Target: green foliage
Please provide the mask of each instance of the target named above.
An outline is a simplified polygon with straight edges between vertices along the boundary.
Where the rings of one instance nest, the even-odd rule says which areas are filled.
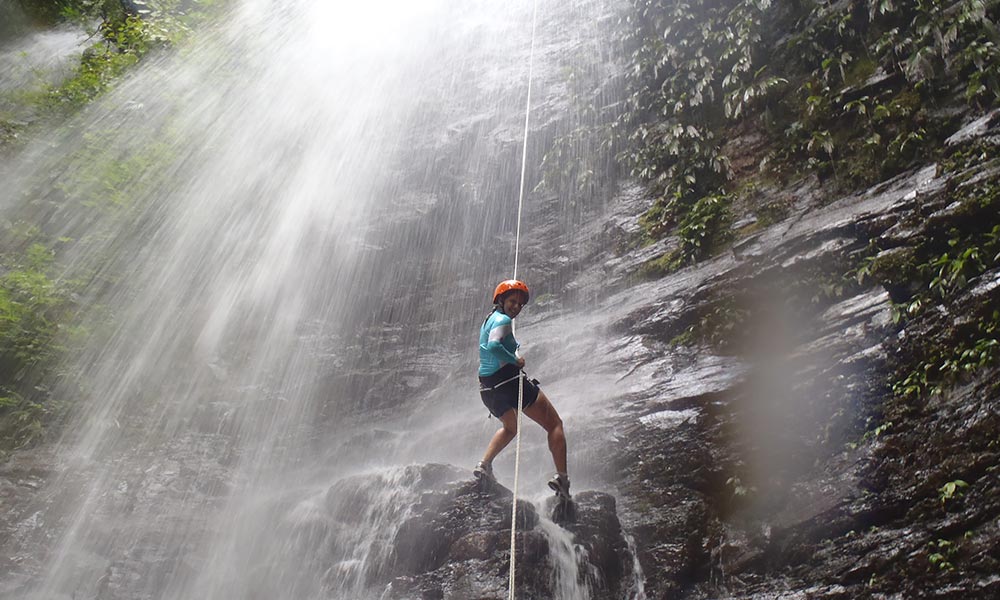
[[[893,422],[889,421],[880,424],[872,429],[866,431],[862,437],[862,441],[865,441],[871,438],[875,438],[879,437],[893,428]]]
[[[990,107],[1000,96],[1000,53],[996,31],[997,5],[979,0],[922,0],[918,1],[860,0],[833,2],[814,0],[780,5],[766,0],[684,1],[632,0],[632,10],[622,21],[624,41],[630,53],[627,72],[628,94],[623,112],[615,126],[625,137],[620,158],[635,176],[646,182],[654,200],[640,223],[653,239],[675,232],[681,235],[681,251],[670,260],[680,264],[706,257],[705,245],[725,220],[710,217],[705,210],[731,191],[732,166],[724,148],[737,122],[753,122],[770,136],[771,151],[759,164],[777,173],[811,170],[849,185],[870,184],[902,172],[940,145],[946,128],[930,116],[927,108],[960,84],[967,85],[966,96],[978,108]],[[567,170],[565,185],[586,186],[587,169]],[[779,31],[793,33],[783,44],[776,40]]]
[[[69,167],[65,175],[55,185],[67,198],[88,207],[111,211],[127,207],[146,189],[161,182],[165,175],[165,168],[175,157],[174,147],[170,143],[172,138],[169,131],[147,129],[137,125],[134,138],[124,146],[111,131],[93,131],[85,134],[79,147],[68,159]]]
[[[744,117],[750,110],[786,82],[783,78],[770,75],[765,68],[755,68],[754,54],[761,41],[761,17],[771,6],[770,0],[660,2],[653,0],[633,0],[633,14],[624,20],[626,43],[633,47],[628,70],[629,94],[619,126],[627,132],[628,146],[621,156],[634,175],[647,182],[656,200],[643,219],[644,228],[654,237],[662,236],[697,208],[702,213],[686,221],[688,235],[684,240],[684,261],[694,256],[710,233],[699,229],[704,225],[715,225],[719,222],[705,216],[706,207],[719,201],[704,199],[720,197],[728,181],[729,161],[721,152],[720,126],[728,121]]]
[[[983,107],[994,105],[1000,98],[1000,47],[995,39],[990,39],[985,35],[981,35],[969,42],[961,54],[960,59],[962,63],[961,68],[962,72],[970,72],[965,92],[966,100],[971,104]]]
[[[102,22],[99,29],[103,41],[93,45],[84,53],[75,74],[60,85],[50,90],[48,94],[48,105],[53,108],[76,108],[89,102],[106,90],[111,83],[142,58],[154,44],[152,29],[146,21],[136,16],[129,15],[119,20],[107,20]]]
[[[797,96],[786,96],[783,114],[788,120],[783,130],[788,143],[771,161],[772,168],[800,169],[803,165],[827,175],[836,175],[851,184],[869,184],[894,175],[924,157],[943,140],[942,123],[935,123],[925,107],[949,96],[956,85],[967,85],[966,96],[972,105],[983,109],[995,103],[1000,93],[996,41],[997,6],[977,0],[892,2],[872,0],[865,2],[806,2],[799,5],[810,8],[800,19],[797,31],[788,44],[787,68],[804,76],[788,78],[799,83]]]
[[[756,225],[759,228],[767,227],[783,220],[789,216],[790,212],[790,207],[786,203],[779,201],[767,201],[756,206],[755,210],[758,220]]]
[[[888,98],[881,95],[876,97],[864,96],[843,103],[843,113],[857,124],[840,145],[845,155],[849,157],[847,174],[852,180],[864,183],[874,182],[896,172],[908,164],[923,148],[923,143],[927,137],[927,129],[911,124],[921,105],[921,97],[912,91],[906,91]]]
[[[615,144],[615,134],[611,126],[606,124],[580,125],[565,135],[558,137],[543,158],[542,165],[543,177],[535,189],[546,189],[566,194],[571,198],[581,196],[590,198],[597,194],[599,186],[598,173],[605,174],[609,170]]]
[[[222,4],[219,0],[135,0],[125,3],[118,0],[61,0],[57,2],[22,0],[25,9],[37,21],[51,24],[61,21],[72,21],[90,32],[95,42],[83,52],[71,76],[56,85],[47,84],[38,89],[18,90],[4,94],[19,111],[36,116],[59,118],[78,109],[103,94],[112,84],[150,52],[173,46],[190,35],[193,27],[217,13]],[[15,142],[21,132],[16,119],[12,121],[0,113],[0,148]]]
[[[915,252],[928,258],[916,265],[916,280],[924,283],[920,290],[895,306],[894,319],[902,323],[922,313],[929,307],[949,302],[968,287],[969,282],[989,270],[1000,266],[1000,225],[996,210],[1000,205],[1000,185],[995,181],[986,181],[967,187],[956,199],[958,216],[968,221],[968,225],[960,229],[952,229],[943,253],[931,239]],[[901,376],[893,385],[894,393],[904,397],[915,397],[925,393],[940,393],[942,385],[995,362],[1000,356],[1000,311],[994,310],[951,334],[955,341],[945,345],[929,345],[921,350],[922,355],[910,370]]]
[[[92,0],[13,0],[30,20],[37,24],[51,25],[72,18],[94,18],[98,16],[104,2]]]
[[[916,250],[906,245],[863,258],[860,262],[860,266],[853,272],[853,277],[859,285],[870,279],[890,290],[890,297],[902,295],[921,280],[924,267],[918,260]],[[893,302],[892,307],[893,322],[898,324],[905,318],[918,313],[922,306],[923,299],[910,297],[906,302]],[[871,251],[878,251],[873,247]]]
[[[12,450],[26,446],[40,439],[44,433],[44,423],[51,418],[52,414],[43,404],[24,399],[20,394],[9,390],[0,390],[0,458]]]
[[[138,124],[127,142],[109,132],[91,131],[84,135],[83,143],[69,159],[54,187],[59,191],[47,199],[64,201],[86,221],[98,212],[115,214],[104,226],[89,230],[84,240],[52,239],[40,227],[16,219],[0,231],[0,332],[0,455],[36,442],[45,435],[47,426],[63,411],[61,399],[53,397],[45,383],[74,377],[60,366],[63,357],[79,345],[85,336],[100,334],[107,316],[101,307],[89,307],[87,318],[78,310],[76,293],[83,288],[77,277],[93,278],[86,266],[74,265],[72,273],[57,263],[57,251],[67,246],[87,243],[87,238],[99,238],[136,211],[127,210],[148,187],[161,184],[174,157],[170,128],[155,131]],[[190,33],[190,27],[211,16],[222,3],[211,0],[139,0],[124,4],[116,0],[64,0],[56,4],[26,0],[22,4],[35,6],[32,17],[43,24],[71,19],[92,30],[97,42],[85,51],[74,76],[40,94],[21,94],[20,103],[37,105],[34,113],[52,117],[69,113],[93,100],[110,87],[114,81],[150,52],[172,45]],[[2,114],[0,118],[0,146],[26,131]],[[128,5],[138,8],[130,13],[121,7]]]
[[[684,262],[694,262],[709,255],[713,247],[720,242],[722,224],[727,222],[729,205],[727,196],[720,194],[715,194],[698,199],[682,218],[679,225],[678,232],[681,240],[680,259]]]
[[[990,143],[981,141],[977,141],[959,148],[943,159],[941,165],[944,172],[949,173],[958,173],[972,167],[984,164],[992,158],[994,153],[994,146]]]
[[[694,327],[692,326],[686,329],[681,333],[675,336],[671,339],[670,344],[674,346],[691,346],[696,342],[694,334]]]
[[[994,364],[1000,357],[1000,311],[994,311],[990,318],[977,322],[971,333],[965,335],[952,346],[927,348],[922,359],[898,381],[892,387],[894,393],[903,397],[915,397],[927,394],[940,394],[944,384],[956,381],[965,374],[974,372],[989,364]]]
[[[967,282],[1000,262],[1000,222],[986,231],[977,231],[973,228],[952,229],[950,238],[947,242],[947,250],[917,267],[928,281],[927,288],[928,293],[942,300],[947,299],[966,286]],[[979,221],[979,225],[989,227],[992,221],[996,220],[990,213],[1000,206],[1000,185],[994,184],[975,185],[958,201],[962,203],[961,210],[974,216],[983,213],[985,218]]]
[[[74,21],[84,24],[98,20],[120,20],[127,14],[120,0],[67,0],[55,3],[61,20]],[[25,4],[38,4],[29,0],[21,0]]]
[[[6,399],[0,409],[0,453],[32,443],[45,434],[44,427],[60,414],[59,399],[52,398],[41,383],[72,376],[59,370],[60,361],[66,353],[78,347],[84,336],[93,336],[103,326],[101,308],[88,306],[88,316],[79,313],[74,294],[83,287],[76,278],[91,280],[94,276],[85,265],[73,265],[72,275],[56,262],[56,249],[89,244],[88,238],[106,236],[108,227],[118,227],[137,211],[130,210],[149,188],[162,184],[174,157],[170,128],[149,128],[136,124],[133,137],[123,141],[111,131],[94,130],[84,135],[81,144],[63,165],[62,174],[54,184],[67,208],[84,219],[92,220],[100,214],[111,216],[100,225],[88,227],[86,237],[80,241],[64,238],[47,241],[46,233],[37,226],[21,221],[11,224],[0,236],[0,244],[9,251],[3,256],[0,281],[0,395]]]
[[[893,3],[880,0],[871,2],[870,20],[877,24],[885,23],[899,25],[884,31],[875,44],[878,57],[885,63],[891,64],[903,72],[910,81],[918,83],[941,76],[964,63],[962,53],[956,55],[952,52],[958,45],[979,39],[984,34],[983,25],[988,22],[985,2],[981,0],[961,0],[955,1],[927,0]]]
[[[929,549],[928,560],[931,565],[943,571],[951,571],[955,568],[952,562],[953,558],[958,552],[958,546],[949,540],[943,539],[938,539],[928,543]]]
[[[20,127],[16,123],[6,119],[0,118],[0,148],[14,141],[18,136]]]
[[[651,189],[653,203],[641,222],[650,236],[657,238],[674,231],[700,199],[728,192],[731,167],[722,142],[730,138],[736,121],[753,122],[769,133],[773,150],[761,163],[777,173],[808,171],[836,177],[847,185],[867,185],[894,175],[927,157],[947,132],[947,117],[934,116],[927,108],[950,95],[957,85],[965,86],[965,97],[977,108],[988,108],[1000,99],[1000,42],[996,26],[1000,4],[978,0],[864,0],[773,3],[768,0],[682,0],[632,0],[630,13],[622,19],[623,39],[630,54],[627,67],[628,96],[617,126],[627,140],[619,158]],[[788,31],[792,34],[781,44],[776,36]]]
[[[777,173],[807,171],[835,177],[847,185],[871,184],[901,172],[939,147],[946,129],[940,117],[932,117],[927,107],[951,92],[957,84],[967,85],[966,98],[979,109],[993,105],[1000,96],[1000,51],[996,31],[997,5],[979,0],[866,1],[830,2],[815,0],[780,5],[766,0],[684,1],[632,0],[632,10],[622,21],[623,37],[630,54],[627,67],[628,95],[616,128],[623,133],[625,146],[619,156],[635,176],[647,183],[654,201],[640,222],[650,237],[659,238],[688,225],[682,240],[681,263],[705,257],[705,253],[691,251],[712,235],[699,228],[705,223],[717,228],[721,221],[688,214],[704,210],[704,199],[731,193],[732,166],[724,148],[737,122],[752,122],[768,133],[773,150],[759,163]],[[586,185],[588,169],[567,170],[567,185]],[[782,45],[775,36],[788,30],[793,34]]]
[[[50,278],[47,271],[51,263],[50,251],[39,244],[34,244],[28,249],[23,262],[9,266],[7,272],[0,280],[0,352],[0,365],[30,366],[44,359],[48,350],[46,341],[54,335],[53,322],[62,300],[55,281]]]
[[[680,245],[677,249],[647,263],[644,267],[644,275],[649,277],[658,276],[674,271],[687,264],[692,264],[712,254],[715,249],[728,239],[728,234],[723,225],[729,222],[729,197],[722,194],[715,194],[698,199],[690,208],[683,212],[677,228]],[[671,208],[655,205],[641,217],[640,222],[648,231],[657,232],[664,212]]]
[[[929,289],[942,298],[946,298],[956,290],[963,288],[968,281],[969,275],[982,273],[985,269],[981,254],[981,250],[977,245],[961,249],[957,248],[953,254],[947,252],[930,262],[927,267],[935,273],[929,284]],[[952,239],[948,243],[954,247],[959,246],[960,239]]]
[[[44,388],[37,386],[38,375],[52,368],[65,348],[69,325],[75,316],[76,307],[72,297],[76,284],[59,279],[55,274],[54,252],[39,243],[31,243],[24,252],[5,256],[2,265],[4,273],[0,280],[0,452],[28,444],[41,437],[43,423],[52,413],[52,406],[43,404]]]
[[[960,496],[964,493],[964,489],[968,487],[968,483],[960,479],[947,482],[939,488],[939,498],[943,507],[948,501]]]
[[[703,343],[721,352],[731,351],[735,348],[745,339],[747,334],[746,329],[751,317],[751,311],[732,298],[726,298],[713,303],[696,316],[693,323],[682,332],[671,340],[671,344],[681,346]]]

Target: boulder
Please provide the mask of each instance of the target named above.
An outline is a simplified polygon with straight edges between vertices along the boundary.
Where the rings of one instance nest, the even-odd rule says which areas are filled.
[[[387,576],[390,580],[385,598],[499,599],[507,596],[510,562],[509,550],[512,492],[499,484],[484,485],[476,481],[458,481],[438,491],[424,494],[396,535]],[[518,598],[561,598],[556,587],[586,590],[593,599],[620,598],[632,583],[634,560],[617,515],[615,498],[606,493],[587,491],[576,496],[576,519],[563,529],[543,516],[534,505],[524,500],[518,500],[516,539],[517,554],[516,573]],[[556,505],[554,499],[545,505],[545,513],[550,513]]]

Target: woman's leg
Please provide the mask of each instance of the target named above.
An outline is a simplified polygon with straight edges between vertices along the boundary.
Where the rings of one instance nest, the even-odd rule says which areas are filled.
[[[495,433],[490,442],[482,461],[487,464],[491,464],[493,460],[510,442],[515,436],[517,432],[517,410],[509,409],[499,418],[503,426]]]
[[[567,446],[561,418],[545,394],[540,390],[537,399],[532,405],[524,409],[524,414],[541,425],[548,434],[548,444],[557,472],[563,474],[567,474]],[[516,418],[515,420],[515,432],[516,430]]]

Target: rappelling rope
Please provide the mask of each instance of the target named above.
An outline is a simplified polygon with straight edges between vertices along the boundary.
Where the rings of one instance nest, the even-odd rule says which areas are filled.
[[[525,113],[517,220],[514,265],[512,279],[517,279],[520,234],[521,228],[527,158],[527,148],[531,102],[531,88],[533,73],[533,61],[537,15],[537,0],[533,4],[531,36],[531,42],[529,54],[527,94]],[[514,479],[513,487],[510,546],[509,591],[508,600],[515,600],[516,546],[517,503],[523,408],[523,392],[524,376],[522,371],[518,379],[519,388],[518,393],[517,430],[515,448]],[[512,321],[512,334],[515,326]]]

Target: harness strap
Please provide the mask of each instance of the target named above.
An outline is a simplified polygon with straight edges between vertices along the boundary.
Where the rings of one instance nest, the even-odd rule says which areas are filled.
[[[492,391],[510,382],[515,380],[526,376],[523,371],[519,371],[518,374],[503,381],[491,387],[486,387],[480,384],[480,391]]]

